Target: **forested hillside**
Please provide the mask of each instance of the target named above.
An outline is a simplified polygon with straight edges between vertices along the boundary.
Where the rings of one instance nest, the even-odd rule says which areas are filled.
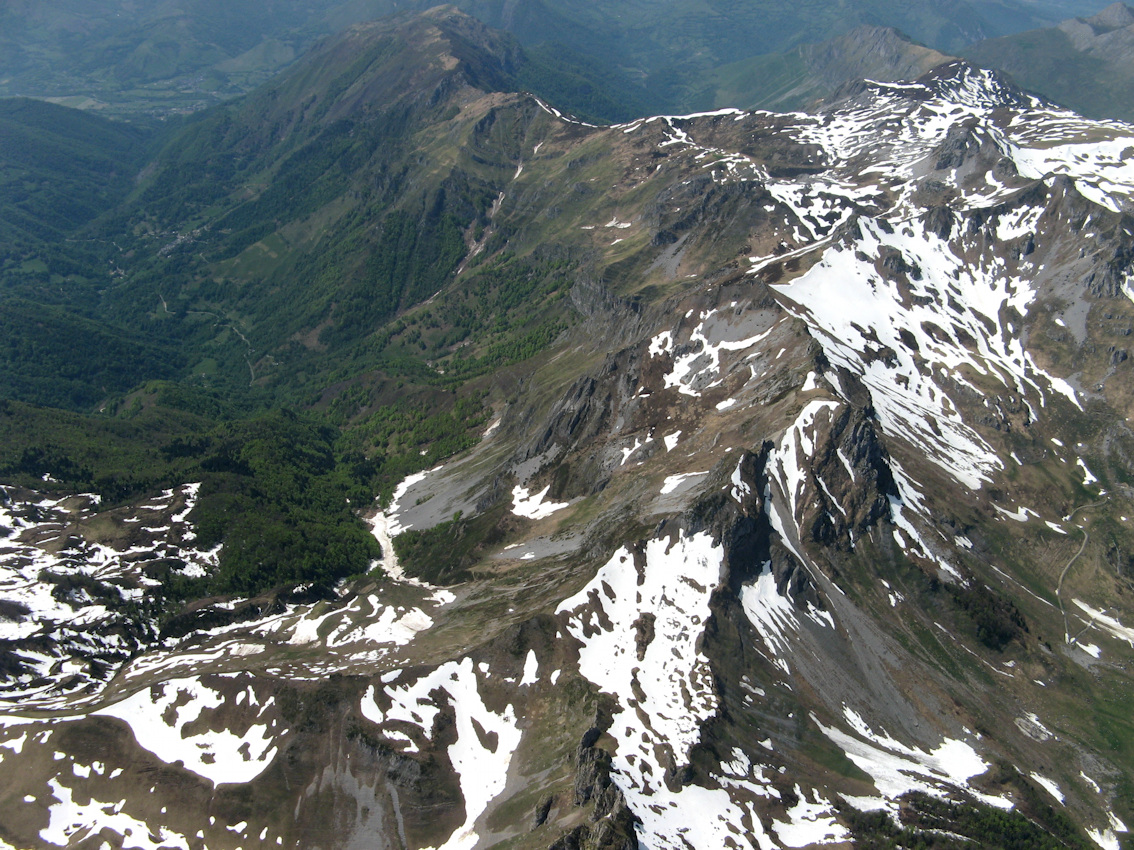
[[[247,99],[185,122],[148,130],[33,101],[8,101],[6,130],[19,145],[4,149],[12,215],[6,226],[24,228],[10,240],[0,322],[5,332],[0,394],[14,403],[6,409],[10,454],[2,470],[26,484],[47,475],[60,489],[92,490],[115,502],[188,479],[206,482],[196,515],[210,540],[226,541],[220,575],[177,593],[249,592],[306,581],[327,583],[369,569],[370,537],[348,506],[389,495],[397,481],[470,445],[489,417],[482,401],[485,379],[544,350],[574,319],[564,300],[578,258],[529,243],[502,252],[510,233],[492,225],[493,206],[516,170],[520,139],[551,118],[534,103],[468,123],[459,112],[471,96],[514,87],[519,47],[462,15],[441,15],[360,27]],[[281,450],[292,439],[318,446],[323,458],[314,469],[307,454]],[[105,446],[118,422],[131,429],[119,453]],[[278,431],[280,409],[314,431]],[[75,410],[61,430],[55,414],[15,402]],[[247,461],[248,453],[274,458],[270,469]],[[275,448],[267,454],[253,445],[262,438]]]

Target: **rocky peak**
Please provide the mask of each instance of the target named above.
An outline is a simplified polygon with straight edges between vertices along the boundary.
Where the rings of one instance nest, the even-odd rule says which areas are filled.
[[[830,41],[801,47],[799,52],[812,73],[833,89],[846,81],[868,78],[881,81],[904,80],[917,78],[939,64],[949,61],[950,57],[935,50],[916,44],[892,27],[861,25]]]
[[[1105,8],[1095,15],[1083,19],[1096,33],[1100,34],[1134,25],[1134,9],[1122,2],[1117,2]]]

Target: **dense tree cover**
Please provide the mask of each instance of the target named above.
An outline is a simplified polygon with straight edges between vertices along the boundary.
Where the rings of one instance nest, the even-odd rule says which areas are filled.
[[[568,325],[572,313],[565,300],[570,287],[572,265],[563,259],[517,257],[504,250],[498,257],[474,271],[464,285],[445,294],[437,309],[413,317],[413,321],[394,325],[385,343],[395,346],[416,346],[429,357],[439,362],[448,383],[464,381],[529,358],[547,348]]]
[[[199,504],[188,519],[196,525],[199,545],[207,548],[223,542],[218,572],[204,579],[188,580],[166,570],[166,596],[172,603],[217,593],[249,595],[276,587],[304,584],[327,588],[340,579],[367,571],[382,553],[356,511],[384,492],[387,497],[401,478],[471,444],[470,429],[482,426],[485,414],[478,399],[461,401],[445,412],[407,404],[380,407],[356,432],[344,434],[339,428],[291,411],[279,410],[217,421],[240,412],[218,398],[189,387],[160,383],[134,398],[120,417],[93,417],[34,407],[16,402],[0,402],[0,439],[7,448],[0,455],[0,480],[43,489],[100,493],[109,506],[188,481],[202,482]]]
[[[334,450],[335,430],[306,421],[290,411],[274,411],[252,419],[225,424],[187,448],[194,455],[203,474],[200,502],[189,518],[197,524],[199,544],[206,547],[223,543],[219,570],[207,580],[209,592],[249,594],[272,587],[308,583],[327,586],[344,577],[365,572],[380,554],[376,542],[353,512],[349,494],[359,492],[348,471],[338,463]]]
[[[89,409],[112,395],[124,392],[146,378],[170,377],[182,366],[173,348],[140,332],[138,326],[127,330],[98,314],[99,291],[113,285],[118,251],[112,240],[80,237],[78,231],[125,198],[155,136],[151,129],[107,120],[94,115],[38,101],[20,98],[0,101],[0,396],[75,409]]]
[[[502,527],[505,520],[504,510],[498,507],[474,518],[465,519],[459,513],[450,520],[426,530],[407,530],[394,539],[394,546],[400,563],[407,574],[421,578],[431,583],[444,584],[459,582],[469,577],[468,571],[476,562],[483,551],[501,542],[504,538]]]
[[[489,415],[476,378],[543,352],[570,324],[571,261],[541,251],[521,257],[506,251],[508,231],[488,226],[502,183],[512,179],[528,113],[501,111],[460,129],[434,154],[445,170],[422,169],[419,129],[456,116],[443,85],[427,97],[401,99],[403,85],[384,106],[334,111],[360,83],[390,87],[407,73],[396,61],[406,46],[390,38],[376,40],[325,79],[298,74],[247,99],[170,126],[163,135],[88,119],[74,110],[13,107],[14,124],[0,108],[0,132],[21,133],[20,146],[48,139],[36,156],[0,146],[0,201],[14,210],[0,236],[0,400],[0,437],[10,437],[0,457],[0,480],[56,489],[99,492],[110,506],[188,481],[202,481],[201,501],[193,515],[202,545],[223,544],[219,570],[203,581],[164,571],[167,598],[174,603],[210,593],[253,594],[276,586],[321,585],[367,570],[378,554],[357,510],[391,494],[398,481],[476,443]],[[452,43],[469,73],[505,87],[525,61],[513,44],[488,57],[456,31]],[[302,120],[276,100],[295,91],[304,92]],[[82,183],[58,205],[49,189]]]
[[[99,493],[109,505],[192,480],[193,466],[187,459],[163,453],[163,446],[172,441],[208,430],[214,424],[204,416],[147,403],[127,417],[91,416],[0,399],[0,481],[56,491]]]
[[[38,304],[22,299],[3,299],[0,309],[0,385],[7,396],[39,404],[60,406],[76,410],[91,409],[108,398],[129,391],[144,378],[172,378],[186,365],[183,354],[173,346],[152,341],[106,322],[93,320],[63,307]]]
[[[444,282],[466,252],[462,227],[454,216],[443,211],[443,197],[438,197],[420,220],[401,212],[393,212],[383,222],[362,272],[338,291],[336,297],[338,321],[322,335],[321,339],[327,343],[358,338],[371,332],[384,320],[394,315],[406,300],[412,303],[424,300],[442,288]]]
[[[42,487],[45,474],[60,488],[100,492],[110,505],[186,481],[202,481],[201,501],[193,516],[202,546],[223,543],[220,569],[206,580],[188,580],[169,570],[164,576],[169,604],[213,593],[255,594],[273,587],[312,584],[326,588],[339,579],[365,571],[379,554],[356,509],[388,497],[401,479],[475,444],[489,416],[481,395],[462,388],[470,378],[533,355],[547,347],[565,327],[567,317],[557,309],[568,287],[570,266],[563,262],[523,260],[506,254],[471,273],[461,288],[448,290],[433,308],[413,310],[389,324],[372,319],[383,331],[356,344],[331,345],[322,353],[332,364],[337,351],[343,383],[337,391],[308,397],[309,413],[300,415],[277,409],[285,395],[229,384],[211,388],[188,381],[157,381],[131,393],[132,381],[148,371],[175,376],[195,357],[193,341],[172,337],[168,348],[150,345],[114,328],[64,314],[54,339],[43,325],[53,314],[41,307],[39,316],[10,314],[7,320],[36,326],[44,357],[40,373],[29,365],[32,350],[14,329],[0,350],[10,352],[13,376],[44,394],[36,400],[90,408],[96,396],[108,398],[101,416],[64,413],[8,402],[0,415],[0,438],[7,437],[8,451],[0,455],[0,479]],[[427,238],[408,218],[393,216],[387,227],[386,281],[426,281],[414,295],[419,300],[434,286],[441,287],[463,248],[431,252],[440,261],[419,268],[432,254],[419,246]],[[471,562],[471,546],[488,531],[451,523],[422,539],[412,534],[405,543],[409,563],[437,562],[421,569],[437,580],[458,579]],[[85,395],[66,396],[67,380]],[[191,356],[177,356],[172,342],[178,342]],[[337,375],[325,371],[323,381],[334,383]],[[94,375],[104,375],[104,384],[92,385]],[[445,212],[435,218],[443,230]]]
[[[470,272],[461,287],[446,289],[451,273],[466,251],[462,229],[441,192],[415,217],[398,210],[380,220],[361,276],[341,275],[332,250],[324,274],[340,303],[341,322],[323,333],[318,351],[298,363],[318,363],[316,387],[343,381],[338,391],[305,397],[298,381],[271,388],[247,384],[248,360],[238,346],[227,380],[224,373],[197,374],[189,366],[212,351],[209,335],[237,333],[239,325],[218,311],[182,309],[162,294],[193,281],[176,254],[158,255],[149,272],[161,309],[136,304],[132,331],[84,317],[72,309],[33,304],[0,317],[10,330],[0,348],[0,372],[7,393],[80,410],[101,404],[104,416],[65,415],[15,402],[5,403],[0,429],[11,437],[0,465],[0,478],[42,487],[46,475],[55,487],[99,492],[112,504],[185,481],[202,481],[202,500],[193,515],[202,545],[223,543],[220,567],[212,577],[191,581],[168,569],[162,575],[168,604],[216,593],[254,594],[274,587],[303,584],[326,588],[339,579],[367,570],[380,553],[355,510],[389,495],[400,479],[475,444],[488,418],[481,396],[461,389],[470,378],[541,352],[567,325],[558,305],[570,284],[570,266],[563,261],[519,259],[507,253]],[[466,546],[441,544],[449,550],[429,572],[449,581],[463,574],[470,556]],[[444,289],[435,307],[398,313]],[[157,381],[133,392],[139,377],[183,377],[180,381]],[[286,413],[278,406],[298,402],[310,407],[310,414]],[[406,544],[429,554],[435,547],[413,539]],[[458,526],[461,541],[484,537]],[[286,313],[281,302],[271,313]]]
[[[132,186],[134,175],[148,149],[153,133],[147,128],[108,120],[81,111],[27,98],[0,99],[0,216],[0,250],[9,251],[19,236],[41,241],[60,240],[78,226],[89,221],[126,196]]]
[[[65,95],[86,92],[129,112],[198,108],[202,100],[221,93],[230,94],[264,78],[293,56],[292,46],[302,48],[316,38],[365,15],[347,10],[335,12],[340,0],[184,0],[178,3],[71,0],[46,6],[37,4],[30,15],[22,4],[0,5],[0,48],[5,56],[3,89]]]

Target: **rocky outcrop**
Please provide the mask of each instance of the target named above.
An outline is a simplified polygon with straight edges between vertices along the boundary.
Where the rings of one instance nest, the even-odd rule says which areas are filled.
[[[585,732],[575,753],[576,775],[574,786],[574,804],[579,807],[592,806],[589,822],[578,826],[558,839],[548,850],[639,850],[635,827],[636,819],[628,807],[621,791],[611,780],[611,755],[596,745],[603,733],[596,725]]]
[[[936,151],[936,157],[935,168],[939,170],[957,169],[980,150],[981,144],[974,134],[975,120],[954,125],[949,129],[945,139]]]

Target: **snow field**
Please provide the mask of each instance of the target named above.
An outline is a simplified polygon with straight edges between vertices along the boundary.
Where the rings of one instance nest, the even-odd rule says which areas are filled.
[[[379,707],[377,697],[378,685],[372,685],[363,698],[360,709],[367,719],[382,727],[384,733],[394,741],[404,743],[404,752],[415,753],[420,751],[416,743],[398,725],[414,726],[426,740],[432,740],[433,726],[444,699],[455,713],[457,739],[448,749],[448,757],[458,778],[465,809],[465,821],[438,850],[469,850],[477,844],[476,822],[488,809],[492,801],[504,791],[511,762],[522,735],[511,704],[499,714],[487,709],[478,688],[480,677],[488,677],[487,665],[482,665],[479,678],[471,658],[467,656],[459,661],[449,662],[413,682],[398,685],[382,684],[384,698],[391,703],[385,711]],[[538,662],[533,653],[526,658],[523,685],[534,676]]]
[[[273,698],[261,705],[249,700],[245,709],[246,731],[239,735],[229,728],[213,729],[204,725],[225,703],[224,695],[204,684],[198,677],[171,680],[146,688],[119,702],[92,713],[120,719],[129,725],[139,745],[167,764],[181,763],[184,768],[217,785],[223,783],[247,783],[261,774],[270,764],[276,753],[277,722],[272,715]]]
[[[755,801],[779,797],[760,767],[754,767],[739,750],[714,778],[721,788],[687,785],[674,792],[663,781],[667,764],[685,765],[691,748],[700,740],[700,727],[717,713],[718,703],[707,658],[695,648],[709,614],[709,598],[721,579],[724,552],[704,533],[649,541],[638,557],[625,547],[618,550],[583,589],[558,605],[558,612],[569,616],[567,631],[581,644],[579,670],[585,678],[620,701],[608,732],[616,741],[612,775],[641,824],[638,839],[653,850],[696,848],[758,848],[768,850],[781,846],[757,816]],[[790,838],[822,843],[846,835],[810,811],[789,812],[789,820],[775,827]]]
[[[531,496],[528,489],[516,484],[512,491],[513,499],[512,511],[515,515],[535,520],[543,519],[570,505],[566,503],[543,502],[550,489],[550,485],[545,486],[543,490]]]
[[[721,578],[723,550],[712,545],[711,537],[703,533],[690,537],[679,536],[678,541],[656,540],[646,544],[644,576],[640,577],[631,552],[622,547],[582,591],[561,603],[557,611],[573,614],[568,629],[571,635],[582,643],[579,668],[583,676],[607,692],[625,698],[637,685],[644,697],[635,700],[637,712],[625,707],[615,719],[614,727],[626,722],[628,729],[639,726],[638,717],[647,716],[640,734],[658,746],[670,746],[676,761],[684,764],[689,748],[699,740],[699,726],[715,713],[717,704],[707,660],[695,647],[709,613],[709,597]],[[641,660],[633,640],[643,614],[653,615],[653,639],[644,646]],[[643,757],[653,758],[652,745],[642,751]],[[609,628],[602,627],[599,622],[610,622]]]
[[[441,470],[444,465],[439,465],[434,468],[409,475],[395,489],[389,507],[384,513],[386,524],[386,531],[389,537],[395,537],[403,531],[410,530],[412,526],[402,524],[398,516],[403,510],[401,501],[412,487],[425,480],[428,476]]]
[[[992,261],[977,267],[953,253],[951,245],[930,232],[888,233],[877,223],[861,220],[862,238],[847,247],[830,247],[818,264],[794,282],[772,286],[789,300],[789,307],[815,330],[833,362],[859,375],[871,391],[884,432],[910,441],[933,462],[970,489],[978,489],[1002,466],[989,445],[964,421],[938,376],[965,384],[964,371],[989,377],[1022,396],[1031,388],[1043,399],[1038,377],[1053,381],[1028,358],[1019,337],[1009,330],[1005,316],[1010,309],[1025,315],[1036,294],[1030,283]],[[882,279],[873,267],[885,249],[895,250],[921,273],[910,275],[908,298],[895,282]]]

